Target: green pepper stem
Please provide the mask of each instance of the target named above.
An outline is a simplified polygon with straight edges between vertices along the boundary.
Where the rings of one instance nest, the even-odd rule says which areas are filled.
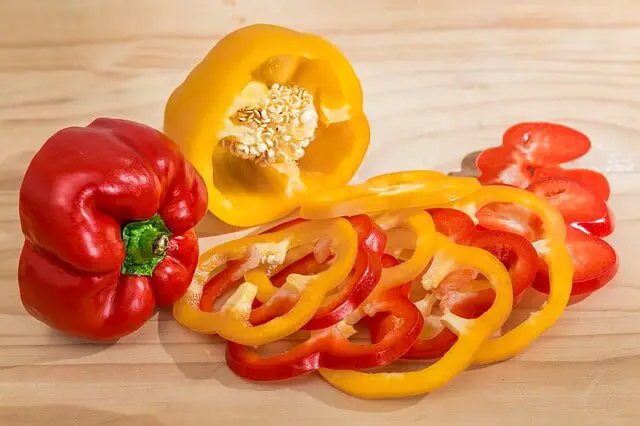
[[[165,258],[170,238],[172,234],[158,214],[156,214],[148,220],[142,221],[130,222],[123,227],[122,234],[126,254],[121,270],[121,274],[126,275],[151,276],[157,264]]]

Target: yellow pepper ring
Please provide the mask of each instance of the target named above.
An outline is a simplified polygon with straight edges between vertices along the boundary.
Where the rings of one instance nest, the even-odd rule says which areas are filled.
[[[256,346],[267,344],[286,337],[297,331],[312,318],[323,300],[324,296],[347,277],[355,261],[358,248],[358,235],[350,223],[343,218],[323,221],[305,222],[277,232],[252,236],[224,243],[211,249],[203,254],[191,284],[186,293],[173,307],[173,313],[176,320],[183,325],[195,331],[205,334],[218,334],[226,339],[243,345]],[[215,312],[203,312],[199,305],[204,287],[213,272],[230,260],[246,257],[253,251],[259,254],[261,264],[271,260],[283,261],[285,257],[284,250],[328,238],[330,235],[334,259],[329,268],[315,275],[305,276],[291,273],[287,282],[297,289],[299,294],[298,301],[290,311],[261,325],[253,326],[248,322],[252,303],[258,290],[257,286],[249,282],[243,283],[220,310]]]
[[[398,227],[404,227],[411,231],[415,237],[415,248],[410,258],[403,262],[393,267],[383,269],[382,275],[379,282],[366,300],[372,300],[383,292],[408,282],[425,270],[434,254],[436,248],[435,241],[436,230],[434,222],[430,215],[423,211],[400,211],[386,214],[376,219],[376,223],[385,231]]]
[[[316,192],[313,197],[302,204],[300,212],[301,217],[309,219],[319,219],[360,214],[368,214],[397,209],[426,208],[432,207],[457,200],[468,196],[479,189],[481,185],[475,178],[446,176],[442,175],[437,172],[412,171],[377,176],[361,184]]]
[[[545,238],[535,245],[538,251],[543,257],[548,266],[550,281],[550,294],[546,303],[539,311],[532,314],[523,322],[502,336],[489,340],[481,347],[473,363],[484,364],[500,361],[511,357],[520,352],[554,324],[564,311],[569,300],[573,276],[573,267],[570,255],[565,245],[566,229],[563,219],[559,212],[544,200],[525,190],[503,186],[486,186],[466,198],[453,203],[447,206],[461,210],[472,216],[485,205],[496,202],[512,203],[526,208],[537,214],[542,221],[545,234]]]
[[[486,340],[502,326],[510,314],[513,301],[510,277],[504,265],[491,254],[478,248],[457,245],[441,234],[437,234],[436,240],[437,250],[445,255],[454,259],[457,264],[468,266],[481,272],[489,281],[496,294],[494,302],[490,309],[478,318],[469,320],[457,316],[449,312],[442,316],[443,323],[458,335],[458,340],[450,350],[439,360],[430,366],[420,371],[403,373],[366,373],[355,371],[345,371],[320,369],[319,373],[331,385],[351,395],[367,399],[397,398],[424,394],[435,390],[447,383],[471,364],[478,349]]]
[[[164,132],[180,146],[182,151],[203,177],[207,185],[210,211],[224,222],[238,226],[254,226],[278,219],[294,210],[311,190],[344,186],[358,169],[369,144],[369,126],[362,107],[362,90],[355,71],[345,56],[327,40],[314,35],[297,32],[280,26],[259,24],[245,27],[230,33],[219,41],[172,94],[165,108]]]

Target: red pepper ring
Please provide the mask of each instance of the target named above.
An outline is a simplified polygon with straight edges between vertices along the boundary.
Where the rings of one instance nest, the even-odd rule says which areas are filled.
[[[216,300],[223,294],[231,288],[239,284],[245,273],[257,266],[257,259],[250,259],[248,256],[243,258],[231,260],[227,263],[222,271],[214,275],[206,284],[203,288],[200,303],[200,309],[204,311],[211,311]],[[305,219],[294,219],[275,226],[260,233],[261,234],[276,232],[306,221]],[[256,299],[254,302],[254,307],[260,306],[260,302]],[[313,271],[309,270],[307,274],[320,272],[317,268]],[[298,273],[305,273],[301,270],[297,270]],[[284,284],[284,279],[279,287]],[[294,271],[290,271],[284,277]],[[308,256],[313,257],[313,253]]]
[[[347,218],[358,234],[359,248],[354,266],[346,281],[346,285],[336,293],[327,297],[312,319],[302,328],[306,330],[317,330],[326,328],[337,323],[355,310],[370,293],[379,281],[382,269],[380,258],[386,244],[386,234],[368,215],[358,215]],[[271,280],[262,269],[253,269],[258,265],[250,259],[246,258],[230,261],[222,271],[211,278],[204,287],[199,308],[204,311],[212,311],[215,300],[243,278],[262,287],[280,287],[285,283],[287,276],[294,273],[306,275],[319,273],[328,266],[317,262],[313,252],[281,269]],[[288,312],[297,302],[296,294],[277,293],[264,305],[254,300],[254,308],[251,312],[249,320],[252,325],[263,324]],[[279,225],[265,232],[277,232],[306,221],[302,219],[296,219]]]
[[[327,297],[312,319],[301,329],[306,330],[320,330],[333,325],[345,318],[362,303],[376,286],[380,278],[382,271],[381,257],[386,243],[386,234],[368,215],[357,215],[347,218],[358,234],[359,242],[359,249],[354,266],[343,287],[336,293]],[[250,322],[255,325],[264,323],[289,311],[296,301],[295,297],[281,297],[276,295],[266,303],[254,309],[250,317]],[[319,272],[325,267],[322,263],[318,263],[314,254],[310,254],[289,265],[273,276],[271,284],[276,287],[281,287],[285,282],[287,276],[293,273],[300,274],[310,274]],[[258,282],[267,278],[261,270],[245,274],[246,281]]]
[[[458,244],[476,247],[487,251],[492,254],[507,267],[512,284],[514,301],[518,301],[535,280],[539,259],[534,247],[522,236],[500,231],[477,231],[472,220],[466,213],[454,209],[438,208],[426,210],[433,219],[437,231]],[[482,289],[477,291],[464,289],[468,281],[473,279],[476,274],[464,274],[465,270],[458,270],[448,273],[435,289],[440,299],[440,308],[446,308],[460,317],[472,319],[478,317],[492,306],[496,293],[490,288]],[[406,359],[433,359],[442,357],[457,342],[457,336],[449,329],[444,327],[437,334],[424,338],[420,338],[402,358]],[[380,341],[393,325],[393,319],[386,316],[380,316],[373,319],[370,328],[372,342]],[[407,298],[412,287],[404,286],[399,289]],[[450,263],[446,262],[442,266]]]
[[[227,343],[226,358],[229,367],[237,375],[252,381],[267,381],[284,380],[312,372],[320,368],[328,368],[336,370],[373,368],[387,365],[401,357],[417,339],[423,326],[423,317],[417,308],[394,288],[383,293],[371,304],[375,315],[389,315],[400,320],[394,322],[395,327],[386,334],[384,338],[375,343],[365,344],[352,344],[349,339],[355,332],[352,326],[341,322],[329,328],[315,332],[308,340],[293,347],[283,354],[267,357],[261,357],[254,348],[231,342]]]

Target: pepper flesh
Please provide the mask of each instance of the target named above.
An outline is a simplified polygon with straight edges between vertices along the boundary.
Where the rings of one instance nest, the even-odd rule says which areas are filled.
[[[265,223],[285,216],[318,189],[340,187],[349,181],[361,163],[369,143],[369,125],[363,110],[362,92],[359,80],[347,58],[333,45],[321,37],[274,25],[258,24],[238,29],[222,38],[172,94],[165,107],[164,131],[179,144],[187,157],[205,179],[209,193],[209,210],[223,221],[236,226],[251,226]],[[225,143],[230,137],[242,139],[245,143]],[[301,127],[297,123],[310,124]]]
[[[383,339],[371,344],[354,344],[349,341],[350,335],[355,332],[351,324],[342,322],[329,328],[315,332],[308,340],[295,346],[282,354],[262,358],[253,348],[229,342],[227,346],[226,357],[229,367],[238,375],[254,381],[267,381],[287,379],[311,372],[320,368],[345,369],[372,368],[387,365],[401,357],[417,338],[423,325],[423,319],[420,313],[407,298],[392,289],[378,296],[369,312],[375,315],[391,315],[398,320]]]
[[[494,292],[483,279],[474,281],[477,271],[461,269],[453,259],[436,255],[427,276],[439,277],[435,283],[431,278],[429,303],[419,302],[420,306],[428,308],[429,312],[421,309],[424,315],[428,315],[432,320],[426,324],[430,326],[403,357],[409,359],[430,359],[442,357],[458,339],[451,331],[437,322],[437,316],[431,313],[438,303],[440,310],[446,309],[463,318],[477,318],[493,304]],[[430,209],[429,213],[433,218],[437,231],[458,244],[473,246],[487,251],[492,254],[508,268],[512,286],[514,306],[531,285],[536,276],[538,257],[534,247],[523,237],[501,231],[477,231],[471,218],[461,211],[452,209]],[[373,343],[381,340],[393,323],[393,318],[379,318],[370,328]],[[424,275],[420,275],[414,282],[420,282]],[[407,296],[412,289],[402,289]]]
[[[392,210],[400,206],[404,209],[433,207],[468,196],[480,188],[480,183],[474,178],[446,176],[438,172],[430,171],[409,171],[380,175],[372,178],[361,184],[346,186],[340,188],[316,192],[313,197],[301,205],[300,216],[309,219],[318,219],[363,214],[378,213],[388,210]]]
[[[186,293],[173,307],[173,313],[176,320],[192,330],[206,334],[218,334],[230,341],[245,345],[256,346],[270,343],[288,336],[301,328],[311,319],[321,304],[325,294],[334,288],[348,276],[357,255],[358,237],[356,232],[346,219],[334,219],[332,220],[301,223],[277,232],[247,237],[225,243],[211,249],[203,254],[193,280]],[[242,283],[220,310],[213,312],[200,310],[200,304],[203,288],[212,272],[230,260],[249,258],[256,259],[254,268],[268,261],[270,257],[277,262],[282,262],[284,248],[290,250],[295,247],[316,242],[326,238],[331,238],[334,259],[329,268],[313,276],[290,275],[285,286],[277,291],[285,293],[292,292],[297,293],[298,301],[288,312],[261,325],[252,326],[249,321],[253,301],[257,293],[257,286],[249,282]]]
[[[344,285],[332,295],[326,297],[322,304],[313,317],[302,329],[306,330],[315,330],[327,328],[343,319],[357,308],[378,283],[382,271],[381,256],[386,243],[386,235],[366,214],[347,218],[358,233],[359,241],[359,248],[355,263],[351,272]],[[317,262],[315,254],[311,253],[286,267],[273,276],[271,285],[279,288],[286,283],[286,277],[292,273],[302,274],[306,275],[316,273],[327,268],[325,264]],[[250,322],[255,325],[263,323],[288,311],[296,302],[295,297],[272,299],[252,311]],[[264,282],[265,277],[258,277],[261,272],[255,270],[244,275],[247,281],[257,281]],[[333,259],[329,257],[327,261]]]
[[[113,340],[133,332],[151,317],[157,305],[170,305],[186,291],[197,264],[198,244],[193,228],[206,213],[206,190],[203,181],[180,153],[177,146],[155,129],[130,121],[100,117],[86,127],[66,128],[53,135],[34,157],[25,175],[20,192],[20,218],[25,241],[18,267],[18,279],[22,302],[30,314],[52,327],[66,333],[94,340]]]
[[[415,249],[410,258],[400,264],[384,268],[379,282],[363,302],[359,308],[352,312],[346,320],[349,323],[356,323],[365,313],[363,308],[384,292],[400,286],[410,281],[424,270],[428,265],[435,251],[435,226],[430,216],[423,211],[409,211],[392,212],[376,219],[376,223],[385,231],[398,227],[405,227],[413,232],[415,239]]]
[[[349,394],[362,398],[372,399],[393,398],[424,394],[433,391],[447,383],[471,364],[478,349],[493,333],[499,329],[509,316],[512,304],[512,292],[508,274],[503,264],[485,251],[472,247],[458,246],[441,234],[437,234],[436,243],[438,250],[455,259],[458,264],[463,264],[478,270],[487,277],[496,295],[493,305],[477,319],[465,320],[448,311],[442,321],[458,335],[458,340],[442,358],[430,366],[420,371],[403,373],[367,373],[355,371],[344,371],[325,369],[318,369],[321,376],[333,386]]]
[[[565,245],[566,230],[562,216],[544,200],[525,190],[503,186],[486,186],[465,199],[452,203],[448,207],[459,209],[472,216],[482,207],[491,203],[511,203],[525,208],[536,214],[542,222],[543,238],[535,242],[534,246],[547,265],[550,279],[550,294],[546,303],[539,311],[532,314],[523,322],[505,334],[484,343],[476,355],[474,362],[478,364],[485,364],[500,361],[511,357],[520,352],[554,324],[561,315],[567,305],[571,291],[573,268],[570,255]]]

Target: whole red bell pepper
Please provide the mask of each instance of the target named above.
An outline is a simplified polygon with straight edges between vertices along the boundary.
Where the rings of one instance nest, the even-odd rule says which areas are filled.
[[[184,294],[196,268],[198,257],[198,242],[193,228],[206,212],[207,194],[203,180],[181,154],[176,145],[161,133],[144,125],[119,119],[99,118],[86,127],[65,128],[50,137],[30,163],[20,189],[19,212],[25,241],[19,263],[18,278],[22,302],[27,311],[37,319],[62,332],[94,340],[112,340],[135,331],[154,313],[156,306],[171,304]]]

